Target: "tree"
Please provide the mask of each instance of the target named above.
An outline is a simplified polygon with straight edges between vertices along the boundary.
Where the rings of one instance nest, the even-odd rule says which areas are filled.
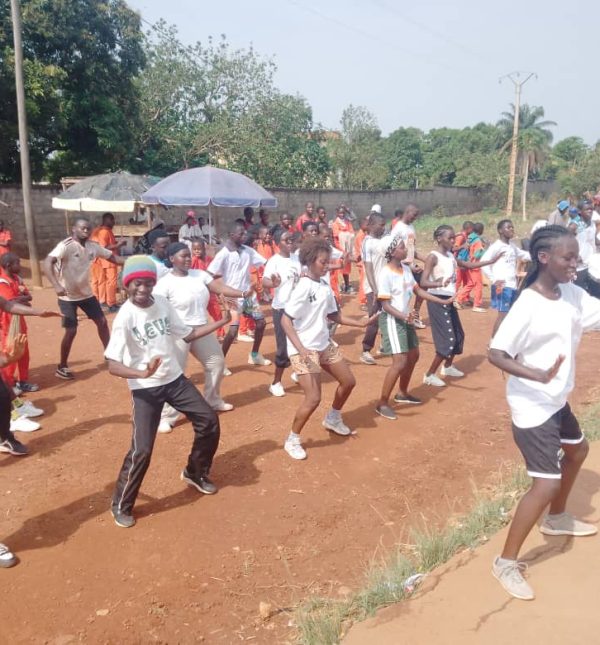
[[[416,128],[405,128],[401,127],[391,133],[383,142],[383,153],[388,172],[388,183],[390,188],[404,188],[413,189],[419,187],[419,177],[420,169],[423,164],[423,151],[424,133]]]
[[[526,211],[527,186],[530,176],[538,172],[549,153],[554,134],[547,128],[558,125],[554,122],[541,120],[544,116],[544,109],[540,106],[531,107],[526,104],[522,104],[519,109],[518,157],[517,161],[522,179],[522,194],[521,192],[523,220],[527,220]],[[511,104],[513,112],[502,112],[502,118],[496,123],[503,134],[505,142],[503,149],[507,149],[511,142],[515,110],[515,105]]]
[[[22,14],[26,88],[33,176],[37,180],[44,176],[54,179],[63,174],[83,174],[117,168],[128,161],[133,141],[132,132],[137,122],[138,100],[133,81],[144,63],[140,17],[121,0],[22,0]],[[0,86],[4,100],[0,106],[0,132],[3,136],[0,146],[0,177],[7,182],[18,178],[17,120],[14,93],[12,29],[9,0],[0,0]]]
[[[563,193],[579,198],[587,192],[596,193],[600,188],[600,140],[593,148],[588,150],[584,157],[578,160],[574,165],[565,167],[560,170],[558,174],[558,181]]]
[[[372,190],[386,187],[388,173],[384,159],[383,148],[381,141],[381,134],[375,116],[364,107],[350,105],[342,112],[340,137],[332,139],[327,143],[332,162],[334,174],[334,183],[345,190],[357,189],[362,190]]]

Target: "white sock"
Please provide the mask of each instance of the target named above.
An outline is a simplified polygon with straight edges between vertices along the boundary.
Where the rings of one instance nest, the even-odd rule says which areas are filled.
[[[330,408],[330,409],[327,414],[327,416],[329,419],[337,421],[337,420],[341,420],[341,411],[333,408]]]
[[[506,559],[499,556],[498,555],[497,562],[497,563],[501,565],[506,564],[513,563],[511,562],[516,562],[516,560],[510,559]]]
[[[287,439],[289,441],[294,441],[300,443],[300,434],[295,433],[292,431],[291,431]]]

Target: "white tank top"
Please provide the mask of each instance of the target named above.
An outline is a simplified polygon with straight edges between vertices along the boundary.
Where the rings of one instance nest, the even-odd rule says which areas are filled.
[[[431,251],[437,257],[437,262],[432,271],[429,277],[429,281],[435,281],[451,279],[449,283],[443,287],[437,287],[427,291],[434,295],[453,296],[456,292],[456,284],[457,264],[454,255],[450,252],[443,254],[436,251]]]

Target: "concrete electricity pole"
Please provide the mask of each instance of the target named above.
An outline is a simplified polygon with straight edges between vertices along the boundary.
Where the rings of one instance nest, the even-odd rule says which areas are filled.
[[[11,0],[11,7],[14,43],[15,69],[15,78],[17,101],[20,155],[23,203],[26,231],[31,267],[33,286],[42,287],[42,282],[39,263],[31,203],[31,182],[27,122],[23,73],[23,59],[21,17],[19,0]]]
[[[533,72],[520,72],[516,71],[508,74],[500,78],[499,82],[506,78],[510,80],[515,87],[515,94],[513,132],[511,149],[509,181],[506,214],[508,218],[512,215],[514,196],[514,190],[516,175],[516,167],[518,152],[518,140],[519,124],[520,102],[521,88],[530,78],[538,76]],[[522,74],[528,74],[523,80],[518,80]]]

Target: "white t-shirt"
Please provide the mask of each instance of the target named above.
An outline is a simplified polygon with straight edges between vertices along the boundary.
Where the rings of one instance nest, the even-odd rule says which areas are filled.
[[[188,276],[176,276],[170,271],[159,281],[152,293],[164,296],[172,304],[183,323],[192,326],[199,326],[207,324],[208,320],[207,313],[207,307],[210,295],[207,287],[215,278],[204,270],[189,270]]]
[[[542,424],[565,405],[569,394],[574,387],[575,367],[575,356],[583,331],[600,328],[600,300],[592,297],[579,287],[571,283],[559,285],[562,297],[558,300],[550,300],[530,288],[525,289],[510,309],[491,342],[491,348],[504,351],[523,365],[543,369],[549,369],[560,354],[566,356],[557,375],[550,383],[545,384],[513,376],[507,378],[507,398],[514,424],[520,428],[534,427]]]
[[[169,268],[162,262],[158,259],[152,255],[147,257],[149,257],[154,263],[156,267],[157,273],[157,281],[164,277],[169,272]]]
[[[401,236],[407,249],[407,255],[405,263],[410,264],[412,263],[415,257],[416,245],[416,232],[414,226],[411,224],[406,224],[400,219],[390,232],[391,237],[393,238]]]
[[[289,299],[284,309],[286,314],[293,319],[293,325],[303,346],[309,350],[322,351],[327,348],[330,342],[329,332],[327,324],[327,316],[337,312],[338,308],[331,287],[322,279],[318,283],[305,275],[300,278],[290,295]],[[288,338],[287,343],[288,355],[294,355],[299,353]]]
[[[382,269],[377,280],[378,295],[378,299],[383,300],[389,300],[392,307],[404,314],[410,313],[410,302],[413,295],[413,290],[416,282],[410,269],[406,267],[399,269],[387,263]]]
[[[200,226],[196,225],[189,226],[188,224],[184,224],[179,228],[178,238],[179,242],[188,243],[191,245],[191,238],[202,238],[202,232]]]
[[[382,238],[375,238],[369,235],[364,238],[361,250],[361,256],[363,263],[371,263],[373,270],[375,281],[377,281],[379,274],[386,263],[384,255],[385,249],[381,251],[382,242]],[[363,286],[365,294],[372,293],[372,290],[368,282],[365,271]]]
[[[251,266],[262,266],[266,263],[265,259],[252,248],[244,245],[239,248],[231,252],[226,245],[217,253],[207,269],[213,276],[221,276],[225,284],[235,289],[246,291],[250,288],[251,283],[250,270]]]
[[[330,262],[336,262],[344,257],[344,253],[334,246],[330,246]],[[327,285],[331,286],[331,271],[328,271],[323,278]]]
[[[113,256],[112,252],[93,241],[86,241],[84,247],[72,236],[58,243],[48,255],[57,259],[56,267],[58,283],[66,290],[66,295],[58,297],[62,301],[80,301],[92,297],[93,293],[90,283],[90,268],[93,261],[98,257],[107,259]]]
[[[433,288],[427,291],[433,295],[452,296],[456,293],[457,269],[457,262],[454,254],[450,251],[444,254],[437,251],[432,251],[432,253],[438,259],[429,277],[431,281],[447,280],[450,279],[450,281],[447,285]]]
[[[504,254],[498,261],[493,264],[482,267],[482,271],[490,281],[492,283],[503,281],[507,288],[516,289],[518,284],[517,275],[517,260],[531,261],[530,253],[518,248],[514,242],[507,243],[499,239],[492,244],[487,248],[480,261],[487,261],[496,257],[499,253],[504,252]]]
[[[274,274],[278,274],[281,279],[280,285],[274,289],[274,295],[272,305],[272,309],[283,309],[288,301],[291,292],[300,277],[301,271],[301,266],[297,255],[291,254],[289,258],[285,258],[279,254],[274,254],[267,262],[264,269],[264,277],[271,278]]]
[[[590,224],[577,233],[576,237],[579,244],[579,256],[582,262],[578,262],[577,271],[586,269],[592,256],[596,251],[596,229],[595,224]]]
[[[114,360],[134,369],[144,370],[152,358],[159,357],[162,361],[158,369],[149,379],[127,379],[130,390],[143,389],[165,385],[174,381],[183,373],[177,359],[174,340],[187,337],[193,329],[183,323],[172,305],[163,296],[155,295],[153,304],[147,308],[138,307],[128,300],[123,304],[114,320],[110,340],[104,354],[107,359]]]

